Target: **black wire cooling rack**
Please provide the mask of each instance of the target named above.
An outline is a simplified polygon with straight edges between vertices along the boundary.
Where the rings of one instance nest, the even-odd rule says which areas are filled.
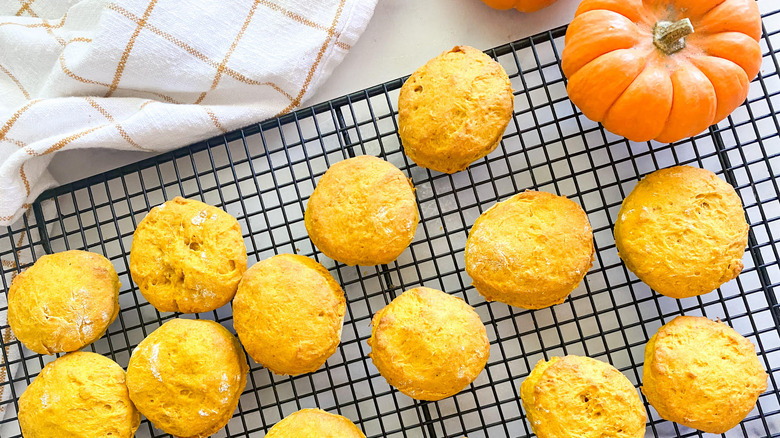
[[[43,193],[20,223],[0,233],[0,257],[16,262],[1,266],[4,291],[14,274],[43,253],[68,249],[85,249],[106,255],[114,263],[122,283],[121,312],[104,337],[88,348],[127,365],[132,349],[162,322],[180,315],[159,313],[140,296],[128,273],[128,254],[134,228],[151,207],[180,194],[222,207],[240,220],[251,264],[278,253],[298,252],[321,261],[345,289],[348,305],[341,346],[320,371],[296,377],[277,377],[253,362],[247,386],[233,420],[215,436],[262,436],[274,423],[300,408],[317,407],[349,417],[370,437],[515,437],[532,435],[519,398],[519,386],[538,360],[564,354],[586,355],[612,363],[638,387],[641,383],[644,345],[662,324],[681,314],[721,318],[755,343],[761,362],[770,373],[769,386],[750,415],[726,436],[780,436],[780,351],[779,312],[775,288],[780,282],[778,239],[780,232],[780,141],[778,51],[780,44],[780,11],[765,11],[764,66],[746,102],[721,124],[678,144],[632,143],[611,134],[581,115],[568,99],[559,62],[565,28],[560,28],[487,51],[505,67],[516,91],[514,116],[497,150],[465,171],[449,176],[414,166],[403,154],[398,137],[395,105],[403,78]],[[657,295],[626,270],[615,250],[612,227],[622,200],[643,175],[678,163],[709,168],[735,186],[745,206],[751,230],[743,274],[716,291],[699,297],[679,300]],[[544,190],[571,197],[587,211],[594,230],[597,260],[581,286],[561,305],[535,312],[483,301],[464,272],[464,246],[469,228],[484,209],[524,189]],[[437,402],[416,402],[388,386],[367,357],[371,316],[404,290],[420,285],[437,288],[463,298],[475,307],[487,327],[492,351],[485,372],[459,395]],[[318,179],[332,163],[359,154],[377,155],[399,166],[416,184],[421,220],[415,240],[394,264],[375,267],[346,267],[318,253],[307,236],[303,218],[306,202]],[[2,325],[0,373],[10,377],[0,388],[11,398],[1,404],[0,436],[21,437],[16,416],[19,395],[51,358],[24,350]],[[649,405],[648,436],[701,436],[705,434],[662,420]],[[206,314],[182,316],[214,319],[232,329],[230,305]],[[145,420],[136,436],[163,436]],[[773,9],[772,0],[761,0],[761,9]],[[0,311],[6,311],[5,297],[0,295]]]

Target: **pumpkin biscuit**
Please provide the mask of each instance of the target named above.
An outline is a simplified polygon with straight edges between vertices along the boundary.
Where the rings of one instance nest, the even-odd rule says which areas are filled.
[[[645,436],[646,422],[646,411],[637,391],[628,379],[610,364],[587,357],[569,355],[564,357],[554,357],[549,361],[540,360],[521,386],[521,398],[533,431],[538,438],[599,438],[603,437],[622,438],[640,438]]]
[[[743,268],[742,260],[748,237],[748,227],[740,199],[733,187],[708,170],[685,166],[677,166],[653,172],[638,183],[622,204],[615,224],[614,233],[618,252],[628,269],[657,292],[675,298],[691,297],[708,293],[736,277]]]
[[[753,344],[724,323],[712,321],[704,317],[678,316],[658,330],[646,345],[642,390],[648,401],[664,419],[706,432],[719,434],[724,433],[739,424],[754,407],[760,394],[766,390],[768,376],[759,361]]]
[[[465,248],[466,271],[472,279],[474,287],[489,301],[495,300],[519,307],[537,309],[561,303],[580,283],[592,265],[594,250],[592,230],[586,214],[578,204],[564,197],[544,192],[526,191],[494,205],[479,217],[470,231]]]
[[[118,276],[110,261],[101,255],[84,251],[72,250],[43,256],[30,268],[16,276],[8,292],[8,322],[15,336],[29,349],[40,354],[51,354],[76,351],[100,338],[117,316],[119,310],[118,297],[120,286]]]
[[[323,266],[310,258],[299,255],[281,254],[259,262],[246,271],[233,301],[234,326],[239,338],[249,354],[255,361],[277,374],[295,375],[317,371],[335,351],[340,341],[346,303],[344,293],[338,284]]]
[[[248,366],[245,355],[237,339],[226,329],[216,322],[207,320],[174,319],[165,323],[146,337],[132,353],[127,370],[127,385],[131,399],[141,413],[157,427],[167,433],[181,438],[209,436],[224,427],[232,417],[246,384]]]
[[[477,313],[465,301],[434,289],[420,287],[406,291],[377,313],[372,320],[372,334],[367,344],[373,349],[369,355],[379,372],[389,383],[407,396],[420,400],[436,401],[455,395],[475,380],[485,367],[490,351],[486,330]]]
[[[130,256],[130,272],[142,295],[157,309],[164,312],[194,313],[211,311],[228,303],[233,297],[247,265],[247,256],[240,225],[236,219],[221,209],[193,200],[177,197],[152,209],[140,223],[134,233]]]
[[[413,240],[419,220],[419,216],[412,183],[398,168],[388,162],[374,156],[359,156],[333,164],[321,178],[310,198],[305,213],[305,225],[312,242],[327,256],[344,264],[370,266],[389,263],[396,259]]]
[[[466,46],[456,46],[429,61],[412,75],[401,88],[398,105],[399,134],[406,154],[419,166],[446,173],[454,173],[465,169],[473,162],[487,155],[497,147],[513,113],[514,98],[508,76],[501,65],[479,50]]]
[[[140,425],[140,415],[128,395],[125,372],[120,366],[110,359],[95,353],[87,352],[75,352],[65,355],[46,365],[41,372],[20,397],[18,418],[22,433],[25,438],[73,437],[92,438],[111,436],[115,438],[131,438]]]
[[[288,416],[271,428],[265,438],[298,438],[302,437],[323,438],[366,438],[361,430],[348,419],[342,416],[326,412],[319,409],[303,409]]]

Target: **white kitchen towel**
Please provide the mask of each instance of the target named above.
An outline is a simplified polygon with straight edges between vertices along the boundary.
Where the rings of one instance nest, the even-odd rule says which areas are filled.
[[[38,194],[56,183],[45,169],[58,151],[79,148],[109,148],[131,150],[162,151],[179,147],[293,110],[315,92],[358,39],[371,17],[377,0],[0,0],[0,227],[17,221]],[[6,374],[8,370],[0,354],[0,401],[9,398]],[[2,264],[12,272],[17,262],[3,259]],[[18,361],[18,351],[5,355],[10,362]],[[6,312],[0,312],[0,326],[6,326]],[[7,328],[1,334],[9,342],[11,334]],[[0,293],[0,308],[4,307],[5,294]],[[0,419],[5,406],[0,403]]]
[[[371,16],[377,0],[119,0],[1,0],[0,5],[0,226],[17,220],[32,200],[55,183],[45,169],[57,151],[78,148],[106,148],[159,151],[169,150],[290,111],[306,100],[320,85],[358,39]]]

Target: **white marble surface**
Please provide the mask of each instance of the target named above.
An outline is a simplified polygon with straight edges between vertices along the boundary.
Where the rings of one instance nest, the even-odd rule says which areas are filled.
[[[467,44],[484,50],[565,24],[572,19],[579,0],[560,0],[549,8],[533,14],[523,14],[514,10],[506,11],[492,10],[479,0],[379,0],[373,19],[360,40],[324,86],[308,101],[304,103],[304,107],[384,82],[410,73],[430,58],[455,45]],[[49,168],[59,183],[67,183],[149,157],[150,154],[126,151],[103,150],[60,152]]]

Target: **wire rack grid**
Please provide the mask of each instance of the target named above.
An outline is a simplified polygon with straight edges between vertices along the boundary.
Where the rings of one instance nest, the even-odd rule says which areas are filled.
[[[509,72],[515,94],[515,114],[498,149],[463,172],[448,176],[417,167],[404,156],[397,133],[397,97],[403,78],[43,193],[20,223],[0,233],[0,257],[16,261],[0,266],[4,292],[15,274],[44,253],[80,248],[104,254],[113,262],[122,282],[120,315],[104,337],[86,349],[106,355],[125,367],[134,347],[160,324],[174,317],[214,319],[232,330],[231,305],[200,315],[159,314],[139,293],[128,273],[128,255],[134,229],[151,207],[179,195],[218,205],[240,220],[251,264],[278,253],[298,253],[314,257],[328,268],[346,292],[347,311],[340,348],[318,372],[295,377],[277,376],[252,362],[247,386],[233,419],[215,437],[262,436],[273,424],[300,408],[317,407],[349,417],[370,437],[516,437],[532,435],[519,398],[519,386],[538,360],[568,354],[586,355],[613,363],[637,388],[641,385],[644,345],[659,327],[681,313],[722,319],[753,342],[769,375],[769,387],[747,419],[723,436],[780,436],[780,316],[775,288],[780,282],[778,239],[780,230],[779,145],[780,67],[776,47],[780,47],[780,10],[772,10],[772,0],[759,0],[764,16],[764,69],[752,85],[748,101],[722,123],[693,138],[672,145],[628,142],[585,118],[568,99],[559,61],[566,28],[560,28],[487,51]],[[708,168],[735,186],[743,201],[751,231],[742,274],[716,291],[699,297],[677,300],[658,295],[625,269],[617,254],[611,230],[623,199],[643,175],[678,163]],[[545,190],[572,198],[586,210],[593,227],[597,258],[585,280],[564,304],[533,312],[485,301],[471,286],[464,268],[464,246],[470,226],[491,205],[525,189]],[[371,316],[404,290],[420,285],[441,289],[462,298],[476,308],[488,330],[492,351],[484,373],[459,395],[437,402],[416,402],[390,387],[367,358]],[[377,155],[395,164],[414,180],[421,218],[414,241],[395,263],[374,267],[349,267],[322,256],[308,239],[303,219],[307,200],[320,177],[332,163],[359,154]],[[25,349],[0,325],[0,372],[10,377],[0,388],[11,397],[1,404],[0,436],[21,437],[16,416],[19,396],[52,356],[42,356]],[[708,435],[661,419],[648,404],[648,436],[687,437]],[[166,436],[144,419],[137,437]],[[6,311],[5,294],[0,294],[0,311]]]

